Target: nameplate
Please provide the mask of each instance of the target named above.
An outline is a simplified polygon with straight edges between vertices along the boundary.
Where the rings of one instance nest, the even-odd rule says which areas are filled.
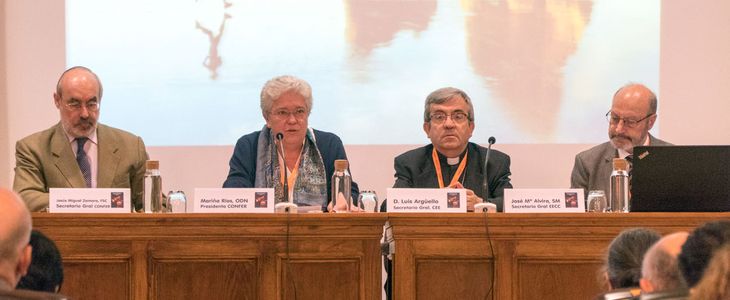
[[[437,189],[403,188],[387,188],[387,212],[409,212],[428,213],[451,212],[467,212],[466,189]]]
[[[583,189],[504,189],[504,211],[507,213],[566,213],[585,212],[585,204],[583,200]]]
[[[274,213],[274,188],[196,188],[194,191],[193,213]]]
[[[130,189],[126,188],[49,188],[49,212],[54,213],[128,213],[132,212],[130,196],[131,197]]]

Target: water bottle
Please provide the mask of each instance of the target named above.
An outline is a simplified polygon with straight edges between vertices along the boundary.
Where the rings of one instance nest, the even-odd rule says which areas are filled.
[[[331,181],[331,200],[329,206],[331,207],[330,211],[339,212],[350,212],[352,209],[351,184],[351,177],[348,170],[349,165],[347,160],[335,160],[334,164],[335,168]]]
[[[629,188],[628,163],[625,159],[619,158],[614,158],[613,163],[613,170],[610,179],[610,184],[609,205],[608,210],[611,212],[629,212]]]
[[[144,213],[157,213],[166,212],[167,207],[163,201],[165,200],[163,195],[159,165],[159,161],[153,160],[148,160],[146,163],[146,170],[144,178]]]

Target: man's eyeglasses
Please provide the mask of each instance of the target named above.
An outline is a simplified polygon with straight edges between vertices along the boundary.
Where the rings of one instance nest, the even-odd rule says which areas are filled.
[[[281,120],[287,120],[291,117],[289,116],[294,116],[294,118],[298,120],[303,120],[307,115],[307,111],[303,108],[299,108],[293,111],[283,110],[285,109],[275,111],[271,113],[274,118]]]
[[[95,112],[99,110],[99,102],[94,100],[86,102],[85,104],[79,101],[73,100],[64,104],[66,106],[68,110],[76,112],[80,111],[84,106],[87,110],[91,112]]]
[[[451,114],[447,114],[443,112],[435,112],[430,115],[430,121],[435,124],[443,124],[449,117],[455,123],[461,124],[469,120],[468,114],[461,111],[458,111]]]
[[[642,118],[638,120],[633,119],[629,118],[622,118],[612,113],[612,111],[608,111],[606,115],[606,117],[610,125],[614,125],[614,126],[619,124],[622,120],[625,127],[632,128],[636,127],[639,123],[645,120],[651,116],[655,113],[651,113]]]

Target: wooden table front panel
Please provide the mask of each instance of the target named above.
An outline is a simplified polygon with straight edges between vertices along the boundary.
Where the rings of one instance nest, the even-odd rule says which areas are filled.
[[[394,299],[484,299],[493,287],[494,299],[590,299],[604,291],[600,270],[607,246],[616,235],[626,228],[637,227],[653,228],[664,234],[682,230],[690,230],[707,221],[729,218],[730,214],[690,213],[566,214],[495,214],[486,219],[483,214],[407,214],[389,213],[388,224],[393,236],[388,239],[394,248]],[[486,224],[489,225],[489,239],[487,235]]]
[[[34,226],[55,240],[64,258],[65,278],[62,292],[76,299],[345,299],[380,299],[381,279],[380,242],[385,216],[376,214],[340,215],[293,215],[288,218],[282,215],[225,214],[203,215],[160,215],[34,214]],[[286,223],[290,222],[287,252]]]

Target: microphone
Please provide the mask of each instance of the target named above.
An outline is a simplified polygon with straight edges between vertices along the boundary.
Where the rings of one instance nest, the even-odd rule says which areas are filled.
[[[496,139],[491,135],[488,140],[488,147],[485,155],[485,159],[483,169],[483,175],[482,190],[483,202],[475,205],[474,212],[496,212],[496,205],[488,201],[489,192],[488,179],[488,163],[492,145],[496,143]]]
[[[292,212],[297,213],[297,206],[293,203],[293,199],[289,199],[288,173],[288,169],[286,165],[286,162],[283,145],[283,141],[284,135],[280,132],[275,135],[275,143],[278,144],[277,150],[281,156],[283,164],[281,165],[284,169],[284,182],[283,186],[284,192],[284,201],[276,204],[275,209],[276,212],[284,212],[288,213]]]

